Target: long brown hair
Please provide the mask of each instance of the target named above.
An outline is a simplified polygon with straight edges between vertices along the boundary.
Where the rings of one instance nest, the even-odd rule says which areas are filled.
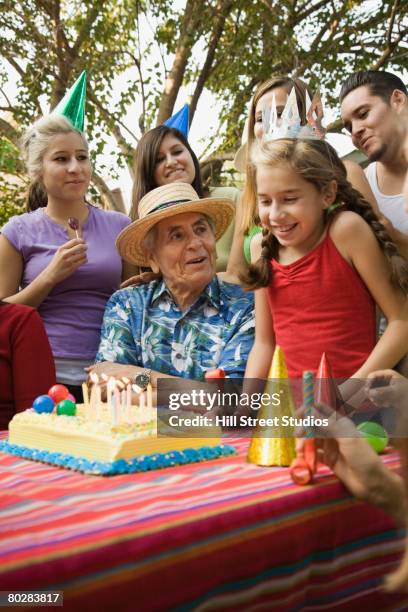
[[[248,128],[247,157],[254,142],[255,109],[260,99],[268,92],[279,87],[283,88],[289,93],[294,87],[302,126],[307,123],[306,112],[306,91],[312,100],[313,94],[309,86],[300,79],[287,76],[275,76],[260,84],[257,89],[251,102],[248,120]],[[248,232],[252,226],[259,223],[259,219],[257,213],[256,190],[254,171],[252,165],[247,163],[246,168],[246,178],[243,196],[243,201],[245,205],[241,228],[244,233]]]
[[[171,135],[178,139],[188,150],[192,158],[195,169],[195,175],[192,185],[195,190],[200,197],[204,196],[199,163],[197,157],[182,132],[174,128],[161,125],[145,133],[140,140],[135,153],[134,164],[134,182],[132,196],[132,204],[130,212],[130,218],[135,221],[138,217],[138,206],[141,198],[154,188],[158,187],[154,178],[154,174],[157,160],[162,142],[167,135]]]
[[[334,209],[331,215],[337,214],[339,210],[348,210],[357,213],[369,224],[375,235],[378,242],[390,265],[393,283],[408,294],[408,265],[405,259],[399,254],[398,250],[370,205],[352,185],[347,180],[346,168],[331,145],[325,141],[317,140],[303,140],[282,139],[254,145],[251,153],[252,165],[255,178],[257,167],[274,167],[281,164],[287,164],[306,181],[315,186],[320,193],[325,191],[333,180],[337,182],[337,199],[341,206]],[[268,286],[272,279],[273,272],[270,262],[272,258],[278,261],[279,253],[279,241],[269,230],[263,229],[263,236],[261,258],[254,264],[248,267],[248,271],[243,273],[241,278],[247,288],[252,290],[262,287]]]

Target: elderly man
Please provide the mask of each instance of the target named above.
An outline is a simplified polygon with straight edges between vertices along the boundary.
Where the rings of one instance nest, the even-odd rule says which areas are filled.
[[[385,225],[403,254],[408,255],[408,215],[404,209],[404,199],[402,191],[407,165],[402,149],[403,134],[401,128],[402,115],[408,110],[408,96],[406,87],[399,77],[384,71],[363,71],[352,74],[343,84],[340,95],[341,114],[345,127],[350,131],[354,145],[364,153],[371,162],[366,170],[367,178],[380,210],[386,221]]]
[[[113,294],[106,307],[97,362],[93,369],[97,372],[129,377],[143,389],[150,381],[155,388],[158,378],[165,376],[203,380],[207,371],[222,367],[227,377],[243,377],[248,354],[253,342],[254,327],[253,296],[243,292],[239,286],[219,280],[215,273],[216,255],[216,241],[228,227],[234,213],[233,203],[228,200],[213,198],[200,199],[192,187],[184,183],[173,183],[153,190],[143,197],[139,205],[139,218],[117,237],[117,247],[123,259],[139,266],[149,266],[160,275],[160,279],[143,285],[120,290]]]

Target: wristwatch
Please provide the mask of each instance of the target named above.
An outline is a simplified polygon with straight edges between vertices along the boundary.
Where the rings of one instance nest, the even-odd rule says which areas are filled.
[[[151,369],[146,369],[136,374],[133,380],[133,384],[137,385],[140,389],[145,390],[151,381]]]

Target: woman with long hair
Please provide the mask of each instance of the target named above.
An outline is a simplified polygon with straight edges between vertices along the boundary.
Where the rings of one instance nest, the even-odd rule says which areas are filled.
[[[25,133],[22,143],[22,150],[31,182],[27,199],[27,213],[11,218],[0,231],[0,297],[10,303],[27,305],[38,309],[48,335],[56,365],[57,381],[68,386],[75,397],[81,400],[81,384],[86,378],[84,368],[93,363],[98,347],[100,331],[105,305],[110,296],[119,286],[123,272],[122,262],[115,246],[116,235],[130,222],[127,216],[117,212],[101,210],[85,200],[92,173],[87,143],[83,133],[76,129],[65,116],[51,115],[38,121]]]
[[[201,197],[227,198],[231,199],[236,203],[239,196],[239,190],[233,187],[203,187],[199,162],[196,156],[184,134],[176,129],[163,125],[155,128],[145,133],[139,142],[136,150],[134,168],[135,177],[130,215],[132,220],[136,220],[138,205],[143,196],[154,188],[175,182],[182,182],[190,184]],[[226,268],[234,230],[232,222],[223,237],[217,241],[217,271],[224,271]]]

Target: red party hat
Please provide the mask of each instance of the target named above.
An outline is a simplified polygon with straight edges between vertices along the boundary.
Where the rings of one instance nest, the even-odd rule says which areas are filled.
[[[322,355],[315,381],[315,404],[324,404],[339,412],[344,413],[343,403],[344,403],[335,380],[333,377],[331,366],[325,351]]]

